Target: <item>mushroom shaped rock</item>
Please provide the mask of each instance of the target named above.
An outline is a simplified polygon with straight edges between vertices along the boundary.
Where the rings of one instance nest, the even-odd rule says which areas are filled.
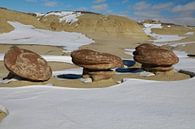
[[[16,47],[11,47],[5,54],[4,59],[4,63],[6,67],[10,72],[11,75],[14,75],[28,80],[35,81],[44,81],[48,80],[51,76],[52,75],[52,71],[46,60],[44,59],[39,55],[29,50],[23,49]]]
[[[136,47],[136,51],[132,53],[134,54],[134,60],[142,64],[142,67],[146,69],[148,71],[152,70],[157,71],[168,71],[174,68],[171,66],[179,62],[179,58],[175,55],[173,51],[169,50],[153,45],[145,44],[141,44],[140,46]]]
[[[72,60],[75,64],[85,68],[87,69],[100,70],[105,70],[123,66],[123,62],[122,62],[121,58],[111,54],[106,53],[102,53],[95,51],[87,49],[80,49],[82,50],[73,51],[71,54]]]
[[[84,68],[83,71],[83,78],[92,78],[93,81],[98,81],[107,79],[112,78],[112,76],[116,73],[110,69],[113,69],[111,68],[122,67],[123,65],[123,63],[120,57],[106,53],[102,53],[95,51],[87,49],[83,49],[81,50],[73,51],[71,54],[72,59],[73,63],[80,66]]]

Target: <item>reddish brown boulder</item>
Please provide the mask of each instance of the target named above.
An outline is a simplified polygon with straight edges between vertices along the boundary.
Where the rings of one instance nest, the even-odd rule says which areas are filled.
[[[4,59],[4,63],[6,67],[10,72],[13,75],[15,75],[23,78],[26,79],[34,81],[44,81],[48,80],[51,76],[52,75],[52,71],[50,67],[44,59],[39,55],[31,51],[24,49],[23,49],[16,47],[11,47],[5,55]]]
[[[139,51],[143,49],[150,49],[159,48],[159,47],[153,44],[149,43],[144,43],[140,45],[135,48],[137,52],[138,51]]]
[[[123,62],[122,62],[121,58],[111,54],[106,53],[102,53],[95,51],[87,49],[83,49],[81,50],[73,51],[71,54],[72,60],[74,64],[75,62],[75,64],[88,69],[103,70],[110,69],[118,67],[122,67],[123,66]]]
[[[75,64],[80,66],[84,68],[83,71],[83,77],[86,78],[92,78],[93,81],[97,81],[111,78],[114,74],[115,73],[111,70],[110,69],[118,67],[122,67],[123,65],[123,63],[120,57],[115,56],[107,53],[102,53],[95,51],[87,49],[83,49],[81,50],[73,51],[71,54],[72,60]]]
[[[132,54],[134,54],[134,60],[142,64],[142,67],[148,70],[150,69],[151,70],[168,71],[174,68],[171,67],[171,66],[179,62],[179,58],[175,55],[173,51],[162,48],[151,44],[141,44],[140,46],[136,47],[136,51]]]

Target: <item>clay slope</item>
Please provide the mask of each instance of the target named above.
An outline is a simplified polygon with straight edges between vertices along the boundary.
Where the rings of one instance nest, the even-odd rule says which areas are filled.
[[[74,12],[77,13],[81,13],[81,16],[78,17],[78,21],[74,22],[75,23],[60,22],[59,17],[55,15],[50,15],[36,16],[36,14],[26,13],[15,11],[9,10],[4,8],[0,8],[0,26],[1,28],[0,33],[7,32],[8,32],[14,29],[12,26],[7,23],[7,21],[17,21],[21,23],[35,26],[36,28],[40,28],[49,29],[57,31],[63,31],[61,30],[72,32],[80,32],[86,34],[90,37],[93,37],[94,33],[97,36],[102,36],[106,38],[108,36],[115,36],[116,38],[123,37],[134,38],[147,39],[147,38],[142,29],[136,22],[125,17],[110,15],[103,15],[94,13],[84,12]]]
[[[15,11],[9,10],[4,8],[0,8],[0,33],[8,32],[14,29],[12,26],[7,23],[7,21],[15,21],[25,24],[32,25],[38,28],[46,28],[44,29],[49,28],[45,26],[45,25],[38,21],[36,16],[34,16],[31,14]]]
[[[14,29],[12,26],[7,23],[7,21],[16,21],[24,24],[36,26],[34,27],[38,28],[47,29],[49,30],[58,31],[79,32],[84,34],[93,39],[95,43],[81,47],[84,48],[93,49],[102,52],[107,52],[112,54],[116,54],[121,57],[125,57],[124,48],[134,48],[137,44],[148,40],[148,38],[143,31],[143,29],[134,21],[125,17],[112,15],[103,15],[95,13],[89,12],[83,12],[77,11],[71,13],[76,14],[78,13],[81,14],[76,17],[78,20],[74,22],[60,21],[65,17],[60,17],[62,12],[63,16],[68,12],[63,12],[58,11],[54,12],[50,12],[46,14],[36,15],[38,14],[20,12],[6,9],[0,7],[0,33],[8,32]],[[59,15],[47,15],[52,13],[56,13]],[[71,19],[72,16],[68,17]]]
[[[98,36],[106,38],[108,36],[114,36],[117,38],[122,36],[123,37],[128,37],[135,38],[137,37],[145,39],[147,38],[143,31],[138,25],[136,22],[125,17],[110,15],[104,15],[92,13],[89,13],[81,12],[82,15],[77,18],[80,19],[76,22],[69,24],[71,23],[64,22],[60,22],[59,17],[55,15],[47,15],[40,17],[40,22],[44,23],[46,25],[51,27],[51,29],[56,30],[74,31],[84,33],[91,37],[92,35],[92,38],[94,34],[98,35]]]

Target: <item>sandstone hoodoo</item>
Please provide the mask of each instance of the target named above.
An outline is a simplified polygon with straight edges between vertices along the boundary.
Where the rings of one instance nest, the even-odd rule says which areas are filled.
[[[135,50],[133,54],[134,56],[134,60],[142,64],[142,68],[147,71],[155,72],[162,71],[169,71],[173,69],[172,65],[173,65],[179,62],[179,58],[175,55],[173,51],[162,48],[152,44],[142,44],[137,47],[136,48],[136,52]]]
[[[83,67],[83,77],[86,78],[92,78],[93,81],[103,80],[104,79],[108,79],[112,77],[114,73],[111,69],[119,67],[123,67],[123,63],[121,59],[121,58],[111,54],[106,53],[102,53],[95,51],[87,49],[83,49],[81,50],[73,51],[71,54],[72,59],[73,63],[74,63],[79,66]]]
[[[46,60],[44,59],[39,55],[29,50],[23,49],[16,47],[11,47],[7,52],[4,57],[4,63],[6,67],[10,72],[7,78],[16,77],[14,76],[29,80],[34,81],[44,81],[48,80],[51,76],[52,75],[52,71]]]

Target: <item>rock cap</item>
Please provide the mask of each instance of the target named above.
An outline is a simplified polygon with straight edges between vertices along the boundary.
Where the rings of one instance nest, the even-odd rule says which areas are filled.
[[[72,52],[71,55],[73,63],[75,63],[75,64],[85,68],[87,69],[91,69],[102,70],[110,69],[118,67],[122,67],[123,65],[122,59],[119,57],[111,54],[105,53],[101,53],[93,50],[87,49],[80,49],[82,50],[77,50]]]
[[[157,45],[147,44],[142,44],[137,47],[136,46],[136,50],[137,51],[133,52],[134,56],[134,60],[142,64],[150,65],[155,66],[170,66],[175,64],[179,62],[179,58],[177,57],[173,51],[165,49],[161,47],[155,46]]]

